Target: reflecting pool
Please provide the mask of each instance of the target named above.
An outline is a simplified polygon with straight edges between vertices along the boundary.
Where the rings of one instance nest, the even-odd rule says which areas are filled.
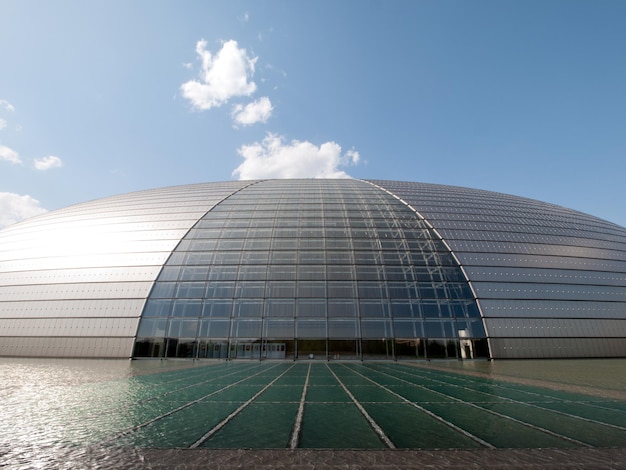
[[[164,361],[0,359],[0,417],[0,464],[14,468],[142,466],[145,454],[155,449],[531,449],[626,448],[626,360],[465,362],[457,361],[395,363],[255,361]]]

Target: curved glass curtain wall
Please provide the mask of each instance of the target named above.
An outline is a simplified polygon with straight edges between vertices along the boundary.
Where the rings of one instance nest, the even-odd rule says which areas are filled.
[[[469,358],[489,355],[483,325],[475,300],[461,270],[445,246],[416,214],[400,201],[364,181],[280,180],[256,183],[230,196],[207,213],[186,235],[162,269],[143,311],[134,351],[134,357],[338,359]]]

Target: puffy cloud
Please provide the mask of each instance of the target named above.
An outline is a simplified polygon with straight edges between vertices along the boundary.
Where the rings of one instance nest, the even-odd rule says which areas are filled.
[[[4,119],[0,118],[0,130],[5,129],[7,125],[7,121]]]
[[[16,164],[22,163],[18,153],[10,148],[2,145],[0,145],[0,160],[4,160]]]
[[[62,167],[63,163],[59,157],[53,156],[49,156],[34,160],[34,165],[37,170],[45,171],[49,169],[58,167]]]
[[[239,104],[234,107],[232,115],[236,124],[247,126],[259,122],[266,122],[271,115],[273,108],[270,99],[267,97],[263,97],[245,106]]]
[[[336,142],[326,142],[318,147],[310,142],[293,140],[289,143],[284,143],[282,137],[268,133],[261,143],[241,146],[237,152],[244,158],[244,162],[232,173],[241,180],[267,178],[350,178],[345,172],[338,168],[342,166],[355,165],[359,162],[359,153],[353,150],[349,150],[342,155],[341,147]]]
[[[206,49],[207,45],[206,40],[200,40],[196,46],[196,51],[201,61],[201,68],[200,81],[192,80],[181,85],[182,95],[189,100],[196,109],[205,110],[220,106],[234,96],[249,96],[256,91],[256,84],[248,79],[253,76],[255,69],[256,57],[252,58],[248,56],[246,50],[238,47],[238,43],[234,39],[224,42],[219,52],[214,56]]]
[[[0,107],[4,108],[5,110],[13,112],[15,109],[13,105],[6,100],[2,99],[0,99]]]
[[[0,229],[24,219],[46,212],[46,209],[41,207],[39,201],[27,195],[20,195],[8,192],[0,192]]]

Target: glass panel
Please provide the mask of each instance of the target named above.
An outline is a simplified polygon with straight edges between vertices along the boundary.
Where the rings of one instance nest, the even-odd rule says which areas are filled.
[[[207,284],[206,297],[209,298],[230,298],[234,297],[235,289],[235,283],[231,281],[225,282],[210,282]]]
[[[404,338],[414,338],[423,337],[424,335],[422,327],[422,322],[413,320],[393,320],[394,335],[397,337]]]
[[[354,264],[354,261],[352,252],[328,251],[327,254],[327,262],[330,264]]]
[[[319,238],[305,238],[299,238],[299,249],[304,250],[320,250],[324,249],[324,240]],[[301,233],[300,236],[308,236]]]
[[[271,264],[282,264],[295,265],[297,261],[297,251],[275,251],[271,253]]]
[[[357,317],[357,307],[356,300],[332,300],[332,299],[328,301],[328,317]]]
[[[174,281],[178,280],[181,270],[181,268],[177,266],[165,266],[159,275],[159,281]]]
[[[232,301],[204,301],[203,316],[206,317],[210,316],[213,317],[230,317],[232,309]]]
[[[359,336],[358,331],[358,324],[357,320],[346,320],[348,319],[337,320],[333,319],[328,321],[328,333],[330,338],[355,338]]]
[[[301,338],[327,338],[326,325],[326,320],[305,320],[299,319],[296,323],[296,337]]]
[[[175,294],[177,283],[171,282],[156,282],[150,294],[150,298],[173,298]]]
[[[248,238],[245,243],[245,250],[269,250],[271,241],[269,238]],[[268,254],[266,253],[262,253],[264,258],[267,260]],[[253,236],[250,232],[248,236]],[[245,260],[246,258],[242,258]]]
[[[241,251],[243,248],[243,240],[239,239],[220,239],[217,245],[217,250],[232,250]],[[245,232],[241,232],[241,236],[245,236]],[[233,233],[235,230],[230,230],[227,232]]]
[[[265,315],[272,317],[294,317],[296,311],[295,304],[295,300],[266,300],[266,306]]]
[[[393,281],[413,280],[412,267],[408,266],[386,266],[385,270],[388,280]]]
[[[429,284],[421,283],[417,286],[419,287],[419,297],[423,299],[436,299],[437,297],[435,289],[432,284]]]
[[[272,241],[272,250],[293,250],[297,249],[297,238],[274,238]],[[293,252],[294,256],[293,260],[295,263],[296,256],[295,251]],[[273,262],[273,257],[272,260]]]
[[[273,281],[268,284],[268,298],[292,297],[296,297],[296,291],[295,289],[296,285],[295,281]]]
[[[208,266],[201,266],[203,267],[195,266],[187,266],[182,268],[182,271],[180,277],[180,281],[203,281],[207,279],[209,270]]]
[[[419,316],[419,311],[417,315],[414,315],[413,306],[411,302],[391,301],[391,311],[394,318],[399,318],[403,317],[408,318],[415,316]]]
[[[361,337],[366,338],[389,338],[393,337],[391,326],[391,321],[387,320],[361,320]]]
[[[145,308],[143,313],[143,317],[154,316],[170,316],[172,310],[173,304],[173,300],[164,300],[156,299],[154,300],[148,300]]]
[[[296,265],[270,265],[268,269],[268,280],[292,280],[296,278]]]
[[[362,318],[369,317],[390,317],[390,312],[389,305],[387,301],[360,301],[359,308],[360,314]]]
[[[195,338],[197,334],[198,324],[198,320],[172,319],[169,324],[167,336],[176,338],[187,337],[187,338],[191,337]]]
[[[354,298],[356,295],[355,282],[348,282],[334,281],[328,283],[328,296],[330,299],[337,298]]]
[[[187,252],[185,258],[185,265],[198,265],[203,266],[210,265],[213,259],[213,252]]]
[[[332,265],[328,265],[326,270],[327,276],[328,281],[340,280],[348,280],[353,278],[353,266]]]
[[[440,316],[439,311],[439,305],[436,303],[431,303],[423,302],[421,303],[422,313],[425,319],[426,318],[437,318]]]
[[[239,268],[237,279],[242,280],[265,280],[266,278],[267,269],[265,265],[242,265]]]
[[[441,338],[445,336],[443,330],[442,323],[438,321],[427,321],[424,323],[425,329],[425,336],[431,338]]]
[[[253,317],[260,318],[263,313],[263,300],[236,300],[234,304],[235,308],[235,316],[242,317]]]
[[[358,292],[360,298],[386,298],[386,291],[385,286],[383,282],[367,282],[359,281],[358,286]]]
[[[298,300],[296,313],[298,317],[311,317],[326,318],[326,301],[304,300]]]
[[[273,338],[292,338],[295,336],[294,321],[292,320],[286,320],[266,319],[264,322],[264,329],[263,336]]]
[[[237,275],[237,266],[211,266],[209,273],[209,280],[235,280]]]
[[[247,338],[256,338],[261,336],[261,320],[233,320],[232,324],[231,335],[232,337]]]
[[[372,280],[380,280],[384,279],[384,272],[382,266],[369,266],[357,265],[356,268],[356,276],[359,281]]]
[[[324,281],[298,281],[298,289],[297,293],[298,297],[307,297],[326,298],[326,285]]]
[[[197,298],[203,298],[205,291],[205,282],[181,282],[178,286],[177,297],[182,298],[188,298],[192,299]]]
[[[303,266],[298,266],[297,271],[297,279],[302,280],[317,280],[324,279],[326,271],[325,266],[305,265]]]
[[[230,326],[230,320],[216,320],[212,319],[209,324],[208,329],[206,336],[213,338],[226,338],[229,336]]]
[[[304,264],[323,264],[325,261],[325,253],[322,251],[302,251],[298,253],[298,257],[299,263]]]
[[[239,263],[240,253],[238,252],[216,251],[213,260],[213,265],[235,265]],[[205,259],[204,262],[197,262],[194,264],[210,264],[210,260],[208,263]]]
[[[174,306],[172,314],[175,317],[197,317],[201,316],[202,312],[202,301],[198,300],[178,300],[174,302]]]
[[[148,319],[142,320],[137,336],[140,337],[165,337],[165,332],[167,323],[166,319],[155,318],[157,319]]]
[[[238,282],[236,290],[238,298],[263,298],[265,290],[265,283],[261,281],[257,282],[252,281],[248,282]]]

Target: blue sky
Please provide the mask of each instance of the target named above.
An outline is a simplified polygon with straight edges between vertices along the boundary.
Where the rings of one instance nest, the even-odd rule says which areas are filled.
[[[0,227],[39,212],[119,193],[171,185],[242,178],[340,176],[418,181],[474,187],[534,198],[584,211],[626,226],[626,2],[619,0],[428,1],[320,0],[313,1],[82,1],[0,0]]]

